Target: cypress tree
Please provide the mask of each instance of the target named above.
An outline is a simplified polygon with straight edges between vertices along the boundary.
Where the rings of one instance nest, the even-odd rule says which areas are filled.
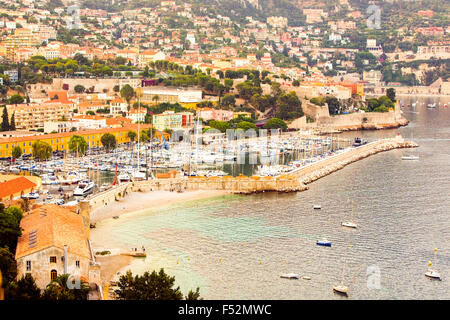
[[[14,115],[12,115],[9,127],[9,130],[13,131],[16,130],[15,123],[15,113],[12,114]]]
[[[9,131],[9,118],[6,106],[3,109],[2,122],[1,127],[1,131]]]

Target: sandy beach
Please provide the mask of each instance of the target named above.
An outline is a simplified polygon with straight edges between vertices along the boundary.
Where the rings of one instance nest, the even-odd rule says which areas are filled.
[[[166,206],[181,202],[198,200],[222,196],[231,194],[227,191],[215,190],[198,190],[194,191],[186,191],[181,193],[166,191],[152,191],[144,193],[134,192],[126,196],[126,198],[120,201],[116,201],[104,207],[94,210],[91,214],[91,222],[95,222],[123,214]]]

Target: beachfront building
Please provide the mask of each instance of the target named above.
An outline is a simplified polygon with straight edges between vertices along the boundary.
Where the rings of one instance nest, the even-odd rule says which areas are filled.
[[[139,88],[136,90],[142,92],[141,98],[141,102],[149,104],[156,103],[198,103],[202,101],[202,90],[195,88],[182,88],[160,87],[146,87],[141,89]]]
[[[112,133],[116,138],[117,144],[121,144],[131,142],[127,136],[127,132],[131,130],[137,131],[137,124],[125,124],[116,128],[109,128],[81,131],[65,132],[43,135],[16,137],[6,138],[0,139],[0,158],[10,157],[15,146],[19,146],[24,154],[32,154],[32,145],[35,141],[40,140],[49,143],[51,146],[53,151],[68,151],[68,145],[70,138],[74,135],[79,135],[85,138],[90,147],[101,147],[101,136],[106,133]],[[146,130],[150,128],[150,125],[146,124],[142,124],[140,127],[141,130]]]
[[[161,114],[157,114],[153,115],[153,124],[156,130],[167,130],[165,129],[174,130],[179,130],[185,128],[189,128],[193,126],[193,114],[189,112],[184,112],[176,113],[173,111],[168,110]]]
[[[53,204],[48,204],[35,209],[22,218],[20,225],[23,230],[17,244],[16,255],[18,278],[30,273],[35,280],[38,287],[42,290],[53,280],[63,274],[69,274],[89,283],[100,284],[100,275],[99,268],[89,250],[88,235],[84,221],[83,216],[63,207]]]

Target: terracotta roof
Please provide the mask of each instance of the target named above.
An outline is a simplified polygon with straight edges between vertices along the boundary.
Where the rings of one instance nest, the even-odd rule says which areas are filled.
[[[53,91],[48,93],[50,99],[52,99],[55,95],[59,98],[57,99],[51,100],[44,102],[47,103],[57,103],[55,102],[70,104],[71,104],[75,103],[69,100],[68,101],[67,92],[65,91]]]
[[[12,195],[33,188],[35,188],[37,185],[26,178],[24,177],[21,177],[0,183],[0,199],[11,196]]]
[[[82,216],[72,212],[71,210],[61,207],[55,204],[48,204],[34,210],[22,219],[20,225],[23,230],[22,235],[18,240],[16,252],[16,259],[23,257],[50,247],[56,247],[63,250],[66,244],[68,247],[68,252],[77,255],[90,258],[90,253],[88,248],[87,239],[88,239],[83,221]]]

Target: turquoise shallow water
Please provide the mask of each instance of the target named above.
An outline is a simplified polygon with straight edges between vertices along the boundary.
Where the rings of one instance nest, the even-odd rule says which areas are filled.
[[[405,108],[405,116],[413,122],[407,127],[394,130],[346,133],[342,135],[351,138],[358,135],[367,138],[394,136],[397,132],[418,142],[421,146],[415,151],[420,157],[420,161],[400,161],[403,150],[395,150],[379,154],[350,165],[310,185],[308,191],[289,194],[266,193],[249,196],[227,196],[181,204],[140,213],[124,215],[117,219],[103,220],[91,234],[93,242],[113,247],[127,248],[145,246],[149,255],[146,259],[138,259],[129,267],[137,273],[164,267],[168,273],[174,275],[183,292],[200,285],[202,297],[210,299],[343,299],[332,292],[332,286],[343,279],[350,288],[350,299],[450,299],[450,249],[450,109],[429,110],[423,105],[416,108],[419,113],[411,113],[409,108]],[[444,281],[431,281],[424,277],[428,260],[433,260]],[[340,226],[341,222],[350,219],[351,204],[348,199],[353,199],[358,230],[349,230]],[[311,280],[283,280],[278,275],[293,272],[311,276]],[[374,279],[372,270],[379,270],[380,288],[374,289],[367,283]],[[316,246],[315,241],[324,237],[333,242],[331,248]],[[439,249],[436,262],[432,253],[435,247]],[[323,210],[313,210],[313,204],[321,204]]]

